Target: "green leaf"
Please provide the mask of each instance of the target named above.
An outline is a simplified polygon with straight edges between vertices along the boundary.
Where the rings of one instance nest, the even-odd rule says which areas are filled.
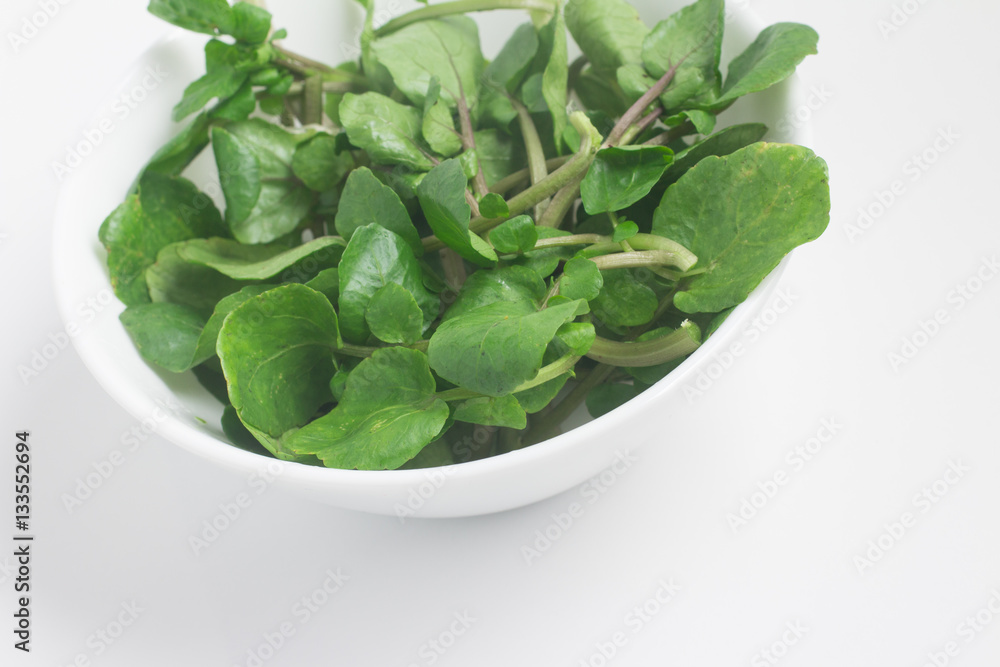
[[[604,282],[599,294],[591,303],[594,315],[606,324],[615,327],[640,326],[651,321],[659,304],[655,292],[636,277],[632,269],[615,269],[602,271]]]
[[[101,225],[99,238],[106,250],[111,283],[117,297],[127,306],[149,301],[145,276],[146,269],[156,261],[157,253],[165,246],[174,242],[198,237],[227,235],[219,213],[212,202],[189,181],[148,171],[140,180],[137,194],[129,195]]]
[[[266,10],[244,1],[235,3],[232,8],[231,18],[232,26],[226,32],[239,41],[254,44],[262,44],[267,38],[271,24],[271,14]]]
[[[248,285],[248,281],[238,281],[228,277],[205,265],[190,262],[178,254],[179,244],[172,244],[165,247],[158,253],[156,262],[147,269],[145,276],[150,298],[154,302],[168,302],[187,306],[206,318],[211,315],[218,301]]]
[[[602,384],[591,390],[585,399],[588,410],[595,419],[614,410],[641,393],[642,389],[631,384]]]
[[[649,31],[634,8],[624,0],[570,0],[565,6],[565,17],[567,26],[574,39],[595,69],[604,74],[613,76],[617,69],[627,63],[642,63],[642,43]]]
[[[345,247],[343,241],[335,237],[321,237],[291,249],[281,244],[259,245],[246,245],[227,239],[196,239],[175,244],[174,248],[177,256],[186,261],[207,266],[235,280],[265,280],[286,272],[304,259],[309,258],[321,268],[329,268],[336,265]],[[293,276],[282,276],[282,282],[290,280]]]
[[[374,293],[365,312],[365,320],[373,335],[385,343],[409,345],[420,340],[424,327],[422,311],[411,293],[403,287],[394,283],[387,283]]]
[[[209,117],[214,120],[227,120],[237,122],[246,120],[256,109],[257,102],[256,95],[250,82],[246,81],[232,96],[222,101],[210,111]]]
[[[574,356],[584,356],[590,349],[596,338],[596,333],[594,325],[589,322],[570,322],[565,324],[558,330],[556,335],[557,339],[571,351]]]
[[[751,123],[728,127],[712,135],[676,154],[673,162],[668,168],[664,175],[662,183],[669,185],[675,182],[685,173],[703,159],[710,156],[722,156],[727,155],[756,142],[763,138],[767,131],[766,125],[758,123]]]
[[[156,152],[144,168],[142,173],[155,172],[170,176],[177,176],[194,160],[209,143],[209,133],[210,121],[207,114],[203,113],[195,118]]]
[[[490,186],[525,165],[525,160],[519,153],[518,148],[508,134],[495,130],[482,130],[475,132],[476,152],[487,185]]]
[[[191,362],[192,366],[199,364],[215,356],[219,334],[223,324],[228,314],[250,299],[272,289],[277,286],[264,284],[247,286],[236,292],[225,297],[218,301],[211,316],[207,321],[198,339],[194,356]]]
[[[321,294],[303,285],[287,284],[251,298],[231,312],[222,325],[218,341],[218,353],[228,385],[230,401],[245,425],[279,458],[295,458],[276,441],[281,435],[310,421],[321,406],[331,400],[329,384],[334,372],[333,354],[339,343],[336,315],[328,300]]]
[[[560,262],[572,258],[577,249],[572,246],[556,246],[527,252],[513,261],[517,264],[532,270],[542,278],[546,278],[554,273],[559,266]],[[539,239],[571,235],[568,231],[545,227],[536,227]]]
[[[548,406],[556,397],[570,378],[574,376],[573,372],[568,372],[554,379],[532,388],[514,394],[522,408],[529,414],[535,414]]]
[[[260,196],[261,186],[260,165],[251,147],[221,127],[214,127],[211,132],[213,150],[220,174],[226,176],[220,179],[223,192],[226,202],[226,215],[228,220],[244,220],[249,217]]]
[[[181,305],[169,303],[145,303],[127,308],[120,316],[120,320],[128,332],[141,356],[146,360],[172,372],[182,372],[192,367],[198,341],[205,324],[205,319],[190,308]]]
[[[499,54],[486,68],[483,75],[484,85],[493,90],[514,93],[523,80],[531,65],[539,48],[539,37],[532,23],[525,23],[518,26],[502,48]]]
[[[469,108],[476,106],[480,78],[484,68],[484,62],[480,49],[478,29],[475,22],[469,17],[457,16],[418,22],[376,40],[373,49],[380,63],[388,69],[397,87],[411,102],[420,107],[424,104],[432,79],[440,81],[441,100],[453,109],[464,95]]]
[[[412,295],[423,313],[423,329],[427,328],[438,315],[440,301],[423,286],[422,275],[418,262],[404,240],[392,232],[376,224],[370,224],[356,230],[349,243],[338,268],[340,283],[339,303],[342,333],[349,342],[364,345],[370,332],[365,318],[365,314],[375,293],[390,282],[400,285]]]
[[[361,95],[345,94],[339,109],[340,120],[349,137],[352,144],[366,151],[374,164],[400,164],[419,171],[431,170],[433,164],[421,146],[418,138],[421,134],[422,120],[421,113],[413,107],[402,105],[381,94],[370,92]]]
[[[521,215],[504,222],[489,233],[490,240],[497,252],[505,254],[523,253],[532,249],[538,241],[538,231],[529,215]],[[505,217],[500,215],[487,217]]]
[[[409,245],[417,257],[424,253],[419,233],[412,223],[405,207],[395,191],[378,180],[368,168],[362,167],[352,171],[347,179],[341,198],[335,220],[336,231],[349,241],[357,229],[372,223],[378,224],[402,237]]]
[[[336,306],[339,298],[339,272],[337,268],[328,268],[322,270],[313,278],[304,284],[309,287],[324,294],[333,305]]]
[[[591,215],[627,208],[647,195],[659,180],[673,159],[673,150],[663,146],[628,146],[616,148],[607,148],[599,151],[581,185],[581,196],[586,212]]]
[[[214,98],[224,100],[235,94],[243,85],[248,77],[247,73],[239,71],[231,67],[223,67],[210,72],[193,82],[185,89],[182,99],[174,108],[172,112],[173,121],[179,121],[191,114],[202,109]]]
[[[520,266],[508,266],[490,270],[481,270],[474,273],[467,279],[456,300],[445,313],[444,320],[448,320],[483,306],[499,302],[512,303],[528,303],[533,310],[539,307],[546,294],[545,282],[533,270]]]
[[[481,243],[478,248],[469,227],[471,216],[471,209],[466,199],[467,178],[458,159],[451,159],[441,163],[432,169],[417,187],[417,194],[420,205],[435,235],[444,243],[466,259],[480,266],[490,266],[497,261],[496,255],[489,246]]]
[[[685,121],[690,121],[698,133],[706,136],[712,133],[715,127],[717,118],[714,113],[695,109],[683,111],[665,120],[665,124],[671,127],[676,127],[682,125]]]
[[[614,230],[612,238],[613,242],[620,243],[634,237],[639,231],[638,225],[634,222],[629,220],[626,220],[619,223],[617,227]]]
[[[510,214],[509,208],[502,196],[496,193],[488,193],[480,200],[479,205],[481,215],[486,218],[507,218]]]
[[[811,27],[794,23],[779,23],[766,28],[744,52],[730,63],[726,80],[720,97],[714,107],[724,107],[741,96],[766,89],[790,76],[806,56],[817,53],[818,35]]]
[[[573,258],[566,262],[559,284],[559,293],[570,299],[582,299],[588,301],[595,299],[599,295],[604,282],[602,273],[594,262],[588,259],[580,258]]]
[[[238,415],[233,407],[227,404],[224,409],[220,422],[224,433],[231,444],[246,451],[271,458],[274,458],[270,451],[261,445],[257,439],[241,422]]]
[[[355,163],[349,152],[338,153],[336,137],[321,132],[308,141],[298,145],[293,156],[292,169],[296,177],[303,181],[312,190],[322,192],[333,188],[350,172]]]
[[[520,385],[534,378],[541,366],[546,348],[562,325],[574,319],[582,302],[572,302],[538,311],[529,303],[499,302],[477,308],[444,321],[431,337],[428,352],[431,366],[441,377],[458,386],[488,396],[502,396],[510,393]]]
[[[232,28],[231,9],[226,0],[151,0],[148,9],[150,13],[179,27],[197,32],[214,35],[221,31],[228,31]]]
[[[361,362],[348,376],[342,400],[332,411],[300,429],[288,433],[281,440],[281,446],[299,454],[315,454],[326,466],[334,468],[368,470],[396,469],[411,459],[438,436],[449,417],[448,404],[435,396],[435,383],[424,354],[418,351],[394,347],[376,350],[371,357]]]
[[[557,11],[551,20],[540,31],[539,36],[541,48],[536,56],[536,64],[540,61],[545,64],[541,74],[541,96],[552,118],[554,143],[558,151],[563,143],[563,134],[568,125],[568,114],[566,110],[568,90],[568,58],[565,20],[561,11]]]
[[[513,395],[498,397],[484,397],[469,399],[456,405],[453,417],[457,421],[483,425],[523,429],[527,427],[527,419],[525,411]]]
[[[686,313],[721,311],[742,301],[792,248],[818,238],[828,224],[830,205],[827,164],[807,148],[779,144],[757,143],[724,157],[706,157],[668,189],[654,216],[653,231],[679,242],[696,254],[699,260],[695,268],[704,271],[692,277],[674,299],[676,307]]]
[[[711,104],[718,98],[721,88],[721,76],[718,70],[724,29],[724,0],[698,0],[659,23],[643,41],[642,58],[649,73],[657,80],[674,66],[679,66],[672,81],[660,97],[661,103],[668,112]]]
[[[422,123],[422,135],[430,148],[439,155],[450,157],[462,151],[462,141],[455,127],[451,111],[445,102],[438,100],[425,112]]]

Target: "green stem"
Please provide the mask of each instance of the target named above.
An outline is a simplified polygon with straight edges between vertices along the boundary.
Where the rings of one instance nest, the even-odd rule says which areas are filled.
[[[528,163],[528,168],[532,184],[536,184],[543,180],[548,174],[545,155],[537,129],[528,111],[520,102],[512,98],[510,99],[517,113],[519,125],[525,146]],[[542,213],[546,206],[544,200],[534,205],[535,221],[540,220]]]
[[[653,234],[638,233],[629,239],[630,245],[636,250],[658,250],[672,253],[677,257],[679,262],[676,267],[685,272],[689,271],[698,262],[698,257],[682,245],[668,238]]]
[[[602,270],[607,270],[625,268],[636,268],[665,266],[677,266],[679,260],[675,254],[660,250],[620,252],[590,258]]]
[[[537,226],[559,228],[567,213],[580,195],[580,185],[585,177],[581,175],[565,186],[556,194],[537,221]]]
[[[533,424],[521,438],[520,447],[525,447],[546,440],[554,434],[562,423],[568,418],[585,399],[587,395],[592,389],[605,381],[617,368],[603,364],[597,366],[550,411],[541,416],[541,420]]]
[[[375,31],[376,36],[381,37],[423,20],[471,12],[486,11],[500,9],[514,9],[539,10],[553,13],[558,10],[558,5],[551,0],[455,0],[455,1],[425,6],[389,21]]]
[[[538,240],[533,248],[534,250],[551,247],[556,247],[574,245],[585,245],[611,243],[611,237],[594,234],[578,234],[576,235],[571,235],[548,238]]]
[[[666,336],[642,342],[619,342],[597,337],[586,356],[603,364],[627,367],[646,367],[659,365],[688,355],[700,347],[701,331],[693,322],[685,321],[679,329]]]
[[[511,393],[516,393],[528,390],[557,378],[570,371],[582,357],[571,355],[567,355],[541,368],[534,378],[516,387]],[[437,397],[446,401],[467,400],[473,398],[484,398],[484,394],[461,388],[457,388],[438,393]]]
[[[305,80],[304,88],[303,111],[303,124],[308,125],[321,123],[323,114],[323,84],[321,75],[312,75]]]
[[[502,195],[515,188],[523,184],[530,183],[530,171],[526,168],[511,174],[496,182],[490,189],[490,191]],[[559,168],[572,158],[572,156],[563,156],[546,160],[546,171],[550,172]]]
[[[359,346],[347,343],[343,343],[337,350],[337,352],[343,355],[359,358],[366,358],[371,356],[378,348],[362,346]]]

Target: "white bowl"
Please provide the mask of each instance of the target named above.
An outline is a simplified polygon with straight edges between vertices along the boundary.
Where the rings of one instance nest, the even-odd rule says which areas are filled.
[[[431,470],[359,471],[328,469],[266,459],[228,444],[219,424],[222,408],[188,373],[176,375],[154,371],[140,357],[117,317],[124,308],[112,295],[97,232],[100,223],[121,200],[142,164],[179,128],[169,122],[169,112],[187,84],[203,73],[202,37],[179,32],[149,49],[140,59],[116,98],[152,81],[147,72],[160,72],[160,79],[126,115],[112,101],[87,127],[98,128],[102,119],[112,119],[112,128],[64,181],[57,207],[53,249],[58,305],[77,352],[105,390],[149,430],[214,463],[245,475],[268,470],[276,486],[340,507],[388,515],[455,517],[492,513],[523,506],[560,493],[600,472],[626,451],[624,443],[644,444],[664,422],[682,416],[686,403],[683,388],[733,342],[774,291],[788,258],[739,306],[719,330],[674,372],[638,397],[610,413],[542,443],[501,456]],[[804,125],[780,121],[793,118],[804,97],[795,79],[741,102],[721,118],[728,124],[756,120],[785,131],[770,133],[769,140],[808,144]],[[312,51],[302,38],[288,46],[336,62],[355,43],[354,4],[345,1],[325,10],[339,28],[339,41],[317,34]],[[724,56],[741,51],[764,26],[746,11],[736,10],[728,23]],[[490,29],[483,35],[486,54],[493,53],[523,16],[509,11],[490,15]],[[295,36],[299,25],[287,17],[311,15],[318,7],[303,0],[284,0],[275,19]],[[685,3],[676,1],[635,0],[649,26]]]

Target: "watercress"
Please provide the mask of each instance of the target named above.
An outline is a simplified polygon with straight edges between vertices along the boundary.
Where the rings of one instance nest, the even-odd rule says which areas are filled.
[[[238,447],[303,464],[370,470],[458,463],[531,445],[553,435],[581,403],[599,417],[660,380],[701,344],[792,248],[818,238],[829,221],[827,165],[806,147],[762,142],[768,128],[756,123],[716,128],[717,117],[741,97],[779,84],[817,47],[817,34],[809,27],[785,22],[768,28],[722,72],[724,0],[698,0],[649,27],[625,0],[459,0],[430,4],[375,27],[373,0],[358,0],[363,26],[360,59],[332,67],[286,50],[268,12],[255,4],[217,0],[151,0],[150,12],[178,26],[211,36],[205,47],[206,74],[187,87],[172,116],[189,123],[148,161],[125,198],[100,227],[111,283],[126,308],[120,317],[142,357],[168,372],[193,371],[225,404],[223,426]],[[477,23],[465,14],[498,9],[525,9],[525,19],[491,62],[482,54]],[[193,159],[210,147],[218,167],[223,211],[182,174]],[[570,36],[584,55],[569,61]]]

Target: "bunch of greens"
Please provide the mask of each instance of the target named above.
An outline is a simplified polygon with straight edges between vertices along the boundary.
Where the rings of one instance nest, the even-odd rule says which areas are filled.
[[[582,401],[598,417],[657,382],[700,345],[793,247],[819,237],[829,221],[827,165],[805,147],[761,142],[767,127],[743,123],[714,132],[717,116],[741,96],[766,89],[788,77],[805,56],[816,52],[817,34],[807,26],[785,23],[769,27],[720,74],[724,0],[698,0],[649,29],[625,0],[460,0],[426,6],[374,28],[372,0],[361,0],[365,18],[357,61],[330,67],[283,49],[266,9],[222,0],[152,0],[149,11],[179,26],[211,35],[205,49],[207,73],[188,87],[173,112],[176,121],[198,114],[146,164],[125,200],[100,229],[114,291],[127,308],[120,317],[143,357],[169,372],[193,371],[226,406],[222,426],[235,444],[283,459],[353,470],[443,465],[507,452],[549,438]],[[529,13],[492,62],[481,54],[477,25],[465,12],[521,7]],[[209,146],[217,165],[225,213],[181,173]],[[567,30],[585,54],[570,64]]]

